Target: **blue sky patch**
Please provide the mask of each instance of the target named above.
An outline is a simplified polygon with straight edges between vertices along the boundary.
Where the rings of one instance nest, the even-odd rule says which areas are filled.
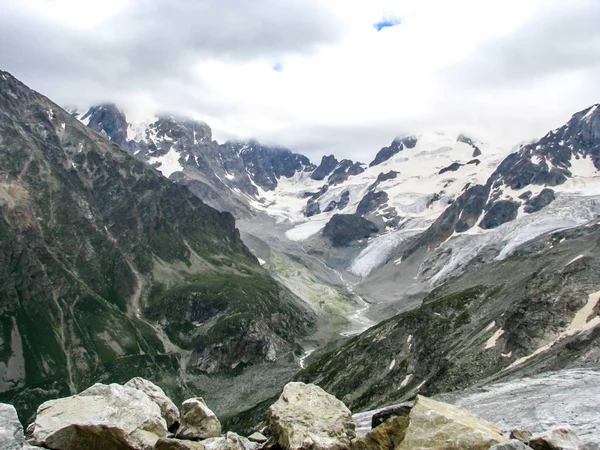
[[[390,28],[401,24],[401,19],[399,18],[385,18],[373,24],[373,26],[379,33],[382,29],[386,28]]]
[[[278,72],[282,72],[283,68],[283,67],[281,63],[282,62],[278,62],[274,64],[273,69],[274,71]]]

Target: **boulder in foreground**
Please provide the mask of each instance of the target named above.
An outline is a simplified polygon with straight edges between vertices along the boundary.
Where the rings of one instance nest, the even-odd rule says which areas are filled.
[[[136,389],[115,384],[108,385],[96,384],[79,394],[69,397],[47,401],[38,408],[35,421],[28,429],[31,433],[31,439],[36,445],[63,450],[104,450],[109,448],[116,450],[152,450],[157,440],[167,435],[167,427],[158,405],[151,400],[146,394]]]
[[[276,443],[285,450],[340,450],[347,449],[355,435],[355,427],[350,410],[339,400],[316,385],[297,382],[290,382],[284,388],[283,392],[279,398],[268,410],[268,425]]]
[[[501,435],[501,430],[494,425],[470,413],[455,406],[433,400],[422,396],[418,396],[414,406],[411,410],[409,417],[409,424],[403,441],[396,450],[441,450],[445,449],[480,450],[487,450],[495,444],[502,443],[508,440]]]
[[[199,397],[189,399],[183,402],[181,416],[181,426],[177,433],[177,438],[184,439],[205,439],[219,436],[221,432],[221,425],[216,415],[208,407],[203,399]]]
[[[569,426],[562,426],[550,430],[532,437],[529,442],[530,447],[535,450],[578,450],[583,446],[582,442]]]
[[[128,381],[124,386],[134,388],[140,390],[150,397],[151,400],[159,406],[162,416],[165,420],[170,431],[176,430],[180,422],[180,413],[178,408],[160,387],[149,381],[139,377],[135,377]]]

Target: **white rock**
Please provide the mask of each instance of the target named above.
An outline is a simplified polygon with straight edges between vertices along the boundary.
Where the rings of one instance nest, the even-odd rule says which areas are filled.
[[[158,405],[142,392],[136,389],[115,384],[108,385],[96,384],[77,395],[45,402],[38,408],[35,420],[30,429],[32,441],[37,445],[64,450],[98,450],[110,448],[129,450],[151,450],[158,439],[167,436],[167,427]]]
[[[149,381],[139,377],[135,377],[127,382],[125,386],[134,388],[140,390],[150,397],[150,399],[158,405],[161,411],[162,416],[165,420],[170,431],[171,430],[176,429],[180,422],[180,413],[178,408],[160,387]]]
[[[306,449],[317,450],[339,450],[348,448],[351,440],[355,437],[355,427],[350,410],[339,400],[316,385],[297,382],[291,382],[286,385],[279,399],[268,410],[268,422],[269,428],[277,443],[286,450]]]
[[[19,420],[14,406],[0,403],[0,449],[5,450],[25,450],[37,448],[29,445],[25,440],[22,426]]]
[[[253,442],[262,443],[266,442],[268,440],[266,436],[259,432],[255,432],[248,436],[248,439]]]
[[[181,425],[177,433],[177,438],[186,439],[205,439],[219,436],[221,432],[221,425],[217,417],[208,407],[202,398],[193,398],[185,401],[182,406]]]
[[[228,432],[225,436],[216,437],[207,439],[201,442],[206,450],[255,450],[258,446],[258,444],[251,442],[246,438],[238,435],[232,432]]]

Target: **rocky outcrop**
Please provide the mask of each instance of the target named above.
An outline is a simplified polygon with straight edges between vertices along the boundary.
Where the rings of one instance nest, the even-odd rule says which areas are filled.
[[[93,130],[106,136],[112,141],[123,147],[127,146],[127,135],[128,123],[123,113],[113,104],[104,104],[91,107],[88,112],[80,119],[85,123]]]
[[[343,247],[359,239],[367,238],[373,234],[378,232],[378,227],[367,219],[356,215],[342,214],[336,214],[328,222],[322,232],[323,236],[329,239],[334,247]]]
[[[343,159],[338,165],[328,179],[329,185],[334,186],[342,183],[348,180],[349,177],[357,175],[365,171],[364,170],[360,162],[354,162],[347,159]]]
[[[494,203],[484,216],[479,226],[483,229],[492,229],[512,220],[516,219],[520,205],[520,203],[508,200],[502,200]]]
[[[221,425],[217,417],[208,407],[202,398],[193,398],[185,401],[182,405],[181,425],[177,433],[177,437],[181,439],[205,439],[219,436],[221,432]]]
[[[263,146],[253,140],[243,144],[243,151],[240,151],[239,155],[242,159],[243,165],[250,175],[255,183],[265,190],[273,190],[278,184],[279,177],[292,177],[297,172],[312,172],[315,168],[308,158],[300,154],[294,153],[287,149],[279,147],[269,147]]]
[[[415,147],[417,143],[417,138],[413,136],[409,136],[407,137],[394,139],[389,147],[383,147],[377,154],[373,161],[368,165],[371,167],[382,163],[406,148],[410,149]]]
[[[97,449],[108,448],[134,450],[152,450],[158,439],[166,437],[167,427],[158,405],[151,400],[145,393],[136,389],[115,384],[108,385],[96,384],[77,395],[45,402],[38,408],[35,420],[32,425],[30,438],[37,445],[63,450]]]
[[[472,153],[473,158],[475,158],[481,155],[482,153],[480,149],[474,142],[471,138],[468,137],[463,134],[460,134],[457,138],[457,142],[461,142],[466,144],[472,147],[473,149],[473,155]]]
[[[456,171],[462,167],[464,165],[463,164],[456,162],[454,162],[448,166],[441,169],[438,173],[439,175],[443,174],[447,172],[451,172]]]
[[[162,416],[165,420],[170,431],[174,431],[179,427],[180,419],[180,414],[178,408],[173,402],[164,392],[160,387],[151,382],[140,377],[135,377],[126,383],[124,386],[133,388],[143,392],[155,403],[159,406]]]
[[[544,188],[538,195],[528,199],[523,210],[527,213],[533,213],[539,211],[554,201],[556,197],[554,192],[555,191],[549,188]]]
[[[350,442],[355,436],[355,425],[350,411],[342,402],[315,385],[295,382],[287,384],[278,400],[269,408],[267,416],[268,425],[276,443],[286,450],[340,450],[348,448]]]
[[[321,162],[311,175],[310,177],[311,179],[320,181],[323,180],[337,167],[338,163],[337,159],[332,155],[323,156]]]
[[[388,201],[388,194],[383,191],[377,191],[371,190],[362,198],[357,207],[356,214],[360,216],[364,216],[370,214],[374,212]]]
[[[467,412],[457,407],[421,396],[418,396],[409,416],[409,422],[404,439],[397,449],[402,450],[433,450],[459,448],[463,450],[487,450],[495,444],[504,442],[508,440],[502,436],[501,430],[494,425]]]

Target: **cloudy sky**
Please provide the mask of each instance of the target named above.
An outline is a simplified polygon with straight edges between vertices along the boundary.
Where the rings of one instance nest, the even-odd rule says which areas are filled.
[[[192,116],[210,124],[217,140],[255,138],[266,143],[279,143],[318,159],[324,152],[367,161],[396,135],[441,130],[462,131],[494,143],[509,145],[538,136],[565,122],[574,113],[600,100],[600,0],[158,0],[105,0],[97,3],[78,0],[0,0],[0,67],[62,105],[83,107],[100,102],[116,102],[134,120],[142,120],[159,111]]]

